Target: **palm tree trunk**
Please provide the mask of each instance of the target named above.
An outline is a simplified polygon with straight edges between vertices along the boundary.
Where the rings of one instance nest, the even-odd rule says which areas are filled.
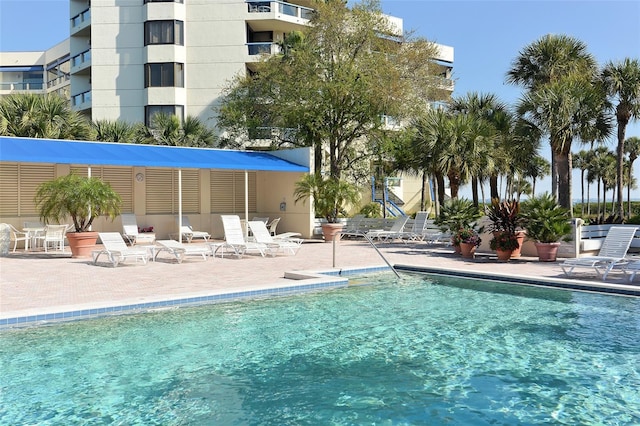
[[[573,215],[571,197],[572,193],[571,188],[571,157],[570,153],[558,152],[555,157],[557,167],[558,199],[558,204],[565,208],[570,209],[572,217]]]
[[[583,168],[581,171],[581,215],[584,216],[585,210],[585,188],[584,183],[585,179],[584,174],[585,176],[585,171]]]
[[[471,183],[472,187],[472,195],[473,205],[477,207],[478,207],[479,203],[478,196],[478,180],[476,176],[473,176],[472,179]]]
[[[625,146],[625,139],[626,123],[620,120],[620,114],[618,114],[618,128],[617,134],[618,138],[617,153],[617,190],[617,211],[621,218],[624,218],[623,201],[622,197],[623,191],[624,160]]]

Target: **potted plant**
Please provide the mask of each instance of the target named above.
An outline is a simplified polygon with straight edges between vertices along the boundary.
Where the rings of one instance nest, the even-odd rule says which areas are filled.
[[[475,229],[474,224],[482,215],[478,208],[470,200],[459,198],[449,200],[441,207],[439,216],[433,222],[444,232],[449,232],[452,236],[452,243],[457,253],[460,249],[460,241],[456,238],[456,234],[460,229],[470,228],[476,230],[476,232],[482,232],[482,229]]]
[[[497,232],[494,236],[490,241],[490,248],[495,251],[496,251],[498,259],[504,261],[508,261],[512,256],[512,251],[520,247],[518,240],[518,236],[514,233],[504,232]]]
[[[359,202],[360,198],[360,191],[356,186],[348,182],[330,177],[325,178],[317,174],[309,174],[296,183],[294,192],[295,202],[312,199],[316,217],[321,217],[325,219],[326,223],[322,225],[325,242],[333,241],[334,238],[339,239],[344,224],[338,222],[338,218],[345,213],[345,206],[348,204],[355,204]]]
[[[465,227],[460,229],[453,235],[454,244],[460,245],[461,250],[462,257],[473,258],[476,248],[481,244],[481,239],[477,231],[471,227]]]
[[[570,214],[569,210],[560,206],[552,195],[548,193],[530,199],[524,202],[522,206],[522,212],[523,224],[527,231],[527,238],[535,241],[538,256],[540,261],[555,261],[557,257],[557,252],[561,241],[571,241],[572,227],[570,223]]]
[[[489,229],[494,235],[494,240],[503,234],[508,235],[490,246],[494,250],[493,245],[502,246],[515,246],[504,241],[515,239],[516,242],[515,247],[511,247],[511,257],[520,257],[520,249],[524,240],[525,233],[522,227],[522,217],[520,214],[520,203],[515,200],[506,200],[500,201],[494,198],[491,203],[486,209],[486,214],[490,222]]]
[[[34,200],[41,218],[45,224],[53,222],[58,223],[65,220],[68,215],[72,218],[74,231],[66,233],[73,257],[88,257],[95,246],[98,236],[97,232],[91,232],[91,225],[97,217],[104,215],[113,220],[120,214],[121,198],[111,187],[108,183],[94,177],[82,177],[72,173],[43,183],[38,186]]]

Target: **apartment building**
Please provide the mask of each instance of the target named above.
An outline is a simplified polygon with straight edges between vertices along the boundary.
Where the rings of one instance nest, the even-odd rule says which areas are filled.
[[[151,116],[158,110],[180,116],[193,115],[213,127],[215,123],[214,109],[219,102],[222,90],[235,75],[251,69],[263,53],[275,53],[285,34],[307,25],[313,12],[311,0],[274,1],[209,0],[70,0],[70,37],[44,52],[3,52],[0,59],[0,95],[18,92],[58,92],[69,98],[74,108],[94,120],[106,119],[148,123]],[[436,59],[442,68],[442,87],[445,93],[454,91],[451,73],[453,62],[453,47],[438,45],[440,53]],[[388,17],[398,32],[402,32],[402,18]]]

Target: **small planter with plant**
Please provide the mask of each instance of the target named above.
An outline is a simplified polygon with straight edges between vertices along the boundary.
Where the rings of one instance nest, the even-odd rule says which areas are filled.
[[[101,216],[106,216],[112,221],[120,214],[121,198],[108,183],[94,177],[82,177],[72,173],[43,183],[37,188],[34,200],[41,218],[45,224],[54,223],[60,223],[70,217],[73,223],[73,231],[66,234],[72,253],[72,257],[88,257],[95,246],[98,236],[97,232],[92,232],[91,227],[95,219]]]
[[[520,203],[515,200],[508,200],[500,201],[497,199],[493,199],[491,205],[486,208],[486,213],[490,222],[489,229],[494,236],[490,242],[490,248],[500,252],[499,257],[506,257],[505,252],[509,252],[509,257],[519,257],[521,245],[524,240],[525,231],[522,228],[522,217],[520,214]]]
[[[461,249],[461,253],[463,257],[473,257],[475,253],[476,248],[480,245],[481,239],[477,231],[470,227],[466,227],[458,230],[453,236],[453,240],[454,244],[459,245]]]
[[[551,194],[545,192],[545,194],[535,197],[523,202],[522,209],[523,224],[527,231],[527,238],[534,241],[537,249],[538,255],[540,261],[555,261],[557,257],[557,252],[562,240],[566,242],[571,241],[571,236],[573,228],[570,222],[570,217],[569,210],[560,206]]]
[[[360,200],[360,191],[356,186],[348,182],[330,177],[325,178],[317,174],[308,174],[295,184],[295,188],[294,192],[295,202],[312,199],[316,217],[321,217],[325,219],[327,223],[323,224],[323,234],[325,238],[325,242],[333,241],[334,238],[339,239],[340,233],[344,225],[338,222],[338,218],[346,214],[345,209],[347,205],[357,204]]]
[[[476,222],[482,215],[481,211],[469,200],[465,199],[451,199],[441,207],[439,216],[435,219],[434,223],[439,227],[441,231],[450,233],[452,237],[451,241],[456,251],[460,250],[460,239],[458,236],[460,230],[470,229],[477,233],[482,232],[482,229],[476,229]]]

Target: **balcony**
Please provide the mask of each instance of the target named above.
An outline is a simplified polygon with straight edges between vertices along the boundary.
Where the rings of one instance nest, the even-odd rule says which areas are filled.
[[[71,18],[70,23],[71,26],[70,31],[70,35],[82,35],[85,33],[89,34],[89,28],[91,24],[91,12],[89,7],[87,9]]]
[[[302,25],[307,25],[314,12],[314,9],[280,1],[252,1],[247,3],[248,12],[247,21],[251,23],[251,27],[256,31],[266,31],[271,30],[287,32],[297,29]]]
[[[252,42],[247,44],[248,50],[248,54],[251,56],[260,55],[264,54],[271,55],[277,54],[281,52],[281,48],[278,44],[271,42]]]
[[[76,110],[85,110],[91,108],[92,101],[91,90],[72,96],[71,100],[73,108]]]
[[[78,73],[91,67],[91,50],[89,49],[71,58],[71,72],[74,74]]]
[[[50,89],[63,84],[69,81],[71,77],[67,74],[65,74],[60,76],[53,79],[48,80],[47,83],[47,88]]]
[[[14,82],[10,83],[6,82],[4,83],[0,83],[0,95],[4,95],[14,93],[33,93],[38,94],[45,93],[42,82]]]

